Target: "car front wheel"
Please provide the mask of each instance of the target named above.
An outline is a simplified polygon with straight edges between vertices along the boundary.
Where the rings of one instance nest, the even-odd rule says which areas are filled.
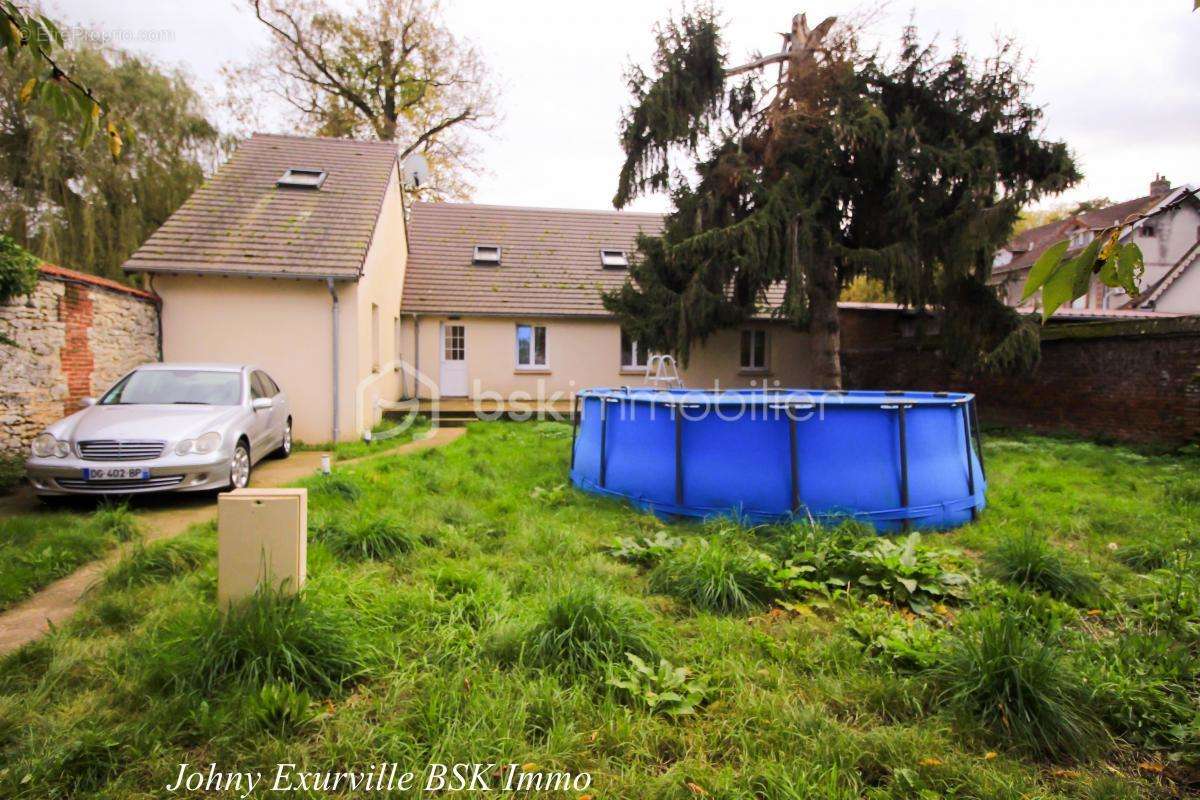
[[[237,442],[230,464],[230,489],[236,489],[245,488],[249,482],[251,467],[250,454],[247,445],[243,442]]]
[[[279,447],[275,451],[273,455],[277,458],[284,459],[288,457],[292,450],[293,439],[292,428],[292,422],[289,418],[286,422]]]

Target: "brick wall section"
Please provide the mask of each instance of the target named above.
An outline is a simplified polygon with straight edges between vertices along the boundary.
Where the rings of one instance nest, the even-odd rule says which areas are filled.
[[[79,399],[105,390],[128,370],[141,363],[158,360],[158,300],[154,295],[94,276],[44,264],[36,289],[28,296],[15,298],[0,307],[0,332],[17,342],[17,347],[0,345],[0,455],[24,455],[31,440],[48,424],[78,409]]]
[[[890,327],[870,344],[843,352],[844,381],[847,388],[961,390],[976,392],[982,421],[1046,432],[1070,432],[1093,438],[1176,445],[1200,442],[1200,318],[1084,323],[1049,327],[1043,331],[1042,358],[1035,374],[1031,378],[967,377],[949,369],[932,346],[918,348],[916,338],[901,335],[902,317],[895,316]],[[877,312],[875,333],[879,333],[880,316]]]
[[[84,284],[67,283],[59,300],[59,319],[64,325],[64,345],[60,351],[60,362],[67,386],[66,407],[77,407],[82,398],[92,395],[92,375],[94,363],[89,336],[93,321],[93,306],[89,290]]]

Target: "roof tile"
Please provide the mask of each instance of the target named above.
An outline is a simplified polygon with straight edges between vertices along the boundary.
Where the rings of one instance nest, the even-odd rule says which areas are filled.
[[[257,134],[242,142],[233,156],[164,223],[123,266],[126,271],[176,272],[181,271],[221,274],[258,274],[318,278],[358,278],[397,157],[396,143]],[[323,170],[329,174],[320,189],[276,187],[276,182],[288,168]]]

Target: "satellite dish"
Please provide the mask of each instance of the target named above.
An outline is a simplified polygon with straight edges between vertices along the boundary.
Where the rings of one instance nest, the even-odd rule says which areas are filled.
[[[419,153],[411,153],[404,161],[402,165],[402,183],[406,189],[414,189],[428,185],[430,178],[430,169],[427,160]]]

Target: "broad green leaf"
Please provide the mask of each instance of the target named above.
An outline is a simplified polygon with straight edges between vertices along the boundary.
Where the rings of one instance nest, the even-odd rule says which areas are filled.
[[[1036,261],[1029,273],[1021,299],[1027,299],[1046,283],[1060,263],[1062,256],[1066,251],[1069,245],[1067,239],[1050,246]]]
[[[1138,284],[1144,272],[1144,257],[1142,252],[1136,244],[1129,242],[1119,248],[1116,254],[1117,264],[1116,273],[1117,285],[1123,288],[1131,296],[1139,294],[1141,289]]]
[[[1043,304],[1042,313],[1043,321],[1049,318],[1059,307],[1073,299],[1072,294],[1076,279],[1075,271],[1081,267],[1081,261],[1077,258],[1061,264],[1045,283],[1042,296]]]

